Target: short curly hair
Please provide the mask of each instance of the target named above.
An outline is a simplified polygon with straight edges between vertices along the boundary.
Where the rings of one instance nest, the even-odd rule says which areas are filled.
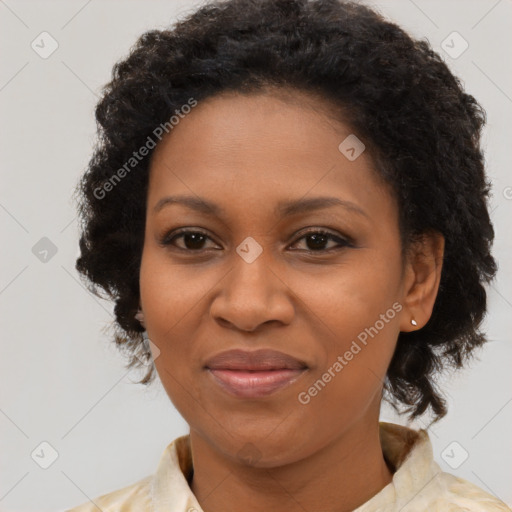
[[[425,327],[410,333],[401,332],[383,386],[384,396],[397,410],[400,404],[413,419],[430,409],[436,421],[446,414],[446,403],[435,382],[441,369],[462,367],[474,350],[487,340],[479,328],[486,311],[486,291],[483,285],[493,279],[498,267],[490,251],[495,234],[487,211],[491,183],[486,179],[480,139],[486,113],[425,40],[416,40],[374,10],[360,4],[338,0],[231,0],[209,2],[164,30],[150,30],[141,35],[126,57],[113,66],[111,81],[105,85],[95,111],[99,137],[87,169],[76,188],[81,229],[76,267],[92,293],[115,301],[114,341],[131,356],[127,367],[150,365],[140,384],[152,381],[156,372],[152,361],[145,363],[141,356],[149,353],[140,322],[134,318],[140,302],[139,276],[144,234],[150,157],[138,160],[135,171],[111,188],[105,197],[96,192],[113,178],[153,132],[193,97],[197,102],[225,91],[249,94],[275,87],[320,96],[345,113],[352,129],[368,146],[379,173],[392,190],[398,205],[403,250],[420,234],[433,230],[445,236],[445,251],[440,285],[431,317]]]

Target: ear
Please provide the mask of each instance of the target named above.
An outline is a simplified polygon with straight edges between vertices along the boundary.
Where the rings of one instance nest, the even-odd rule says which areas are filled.
[[[402,304],[404,305],[400,327],[401,332],[408,332],[419,329],[425,325],[430,319],[439,288],[444,254],[445,242],[444,236],[436,231],[429,231],[424,233],[415,241],[411,245],[407,253]],[[410,324],[412,319],[416,321],[417,325]]]

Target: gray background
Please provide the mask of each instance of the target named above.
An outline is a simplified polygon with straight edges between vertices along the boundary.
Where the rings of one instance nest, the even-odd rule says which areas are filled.
[[[123,361],[104,330],[112,320],[112,305],[89,294],[79,281],[73,265],[78,254],[76,214],[70,193],[87,163],[95,137],[94,107],[101,86],[108,81],[113,63],[125,54],[143,30],[164,27],[182,13],[194,9],[195,1],[30,1],[0,0],[2,57],[0,74],[1,164],[0,220],[2,231],[2,256],[0,282],[1,335],[0,382],[0,511],[62,510],[132,483],[152,473],[165,447],[176,437],[187,432],[187,425],[170,403],[158,380],[148,389],[132,384],[140,375],[125,371]],[[497,235],[494,252],[500,263],[498,278],[489,290],[489,313],[485,325],[491,340],[471,367],[443,383],[448,394],[449,415],[431,430],[435,458],[444,470],[467,479],[511,504],[512,437],[510,431],[512,408],[510,321],[512,310],[510,218],[512,213],[511,135],[512,83],[510,64],[512,5],[510,0],[451,1],[403,0],[370,3],[416,36],[428,38],[487,111],[488,123],[484,136],[486,160],[493,183],[492,215]],[[31,46],[32,41],[42,46],[40,33],[46,30],[58,44],[58,49],[45,60]],[[440,48],[443,41],[450,45],[452,54],[463,50],[463,40],[450,34],[456,30],[470,46],[455,59]],[[48,442],[59,456],[47,469],[40,468],[52,451],[40,443]],[[405,423],[384,406],[381,419]],[[47,255],[37,251],[55,246]]]

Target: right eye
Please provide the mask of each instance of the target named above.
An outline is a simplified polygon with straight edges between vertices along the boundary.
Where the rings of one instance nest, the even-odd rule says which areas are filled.
[[[160,241],[160,244],[164,246],[173,246],[181,250],[191,252],[200,252],[203,248],[205,241],[210,238],[207,234],[201,231],[195,230],[184,229],[173,233],[173,232],[165,234]],[[182,239],[184,247],[179,247],[174,242],[178,239]]]

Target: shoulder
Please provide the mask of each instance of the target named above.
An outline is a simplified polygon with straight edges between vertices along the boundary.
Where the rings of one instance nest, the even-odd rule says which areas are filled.
[[[380,422],[381,441],[384,455],[396,469],[391,483],[357,512],[373,512],[377,510],[385,512],[512,512],[512,509],[499,499],[473,483],[442,470],[433,457],[433,448],[427,431],[423,430],[417,431],[404,426],[388,423]]]
[[[446,472],[440,472],[435,477],[436,483],[424,494],[426,509],[431,512],[512,512],[512,509],[502,501],[471,482]],[[421,491],[418,496],[421,500]],[[410,505],[415,505],[412,501]]]
[[[71,509],[68,509],[64,512],[96,512],[100,510],[103,512],[118,512],[122,510],[127,512],[132,511],[142,512],[146,510],[150,510],[151,497],[150,496],[150,489],[152,476],[148,476],[132,484],[106,494],[101,495]]]

